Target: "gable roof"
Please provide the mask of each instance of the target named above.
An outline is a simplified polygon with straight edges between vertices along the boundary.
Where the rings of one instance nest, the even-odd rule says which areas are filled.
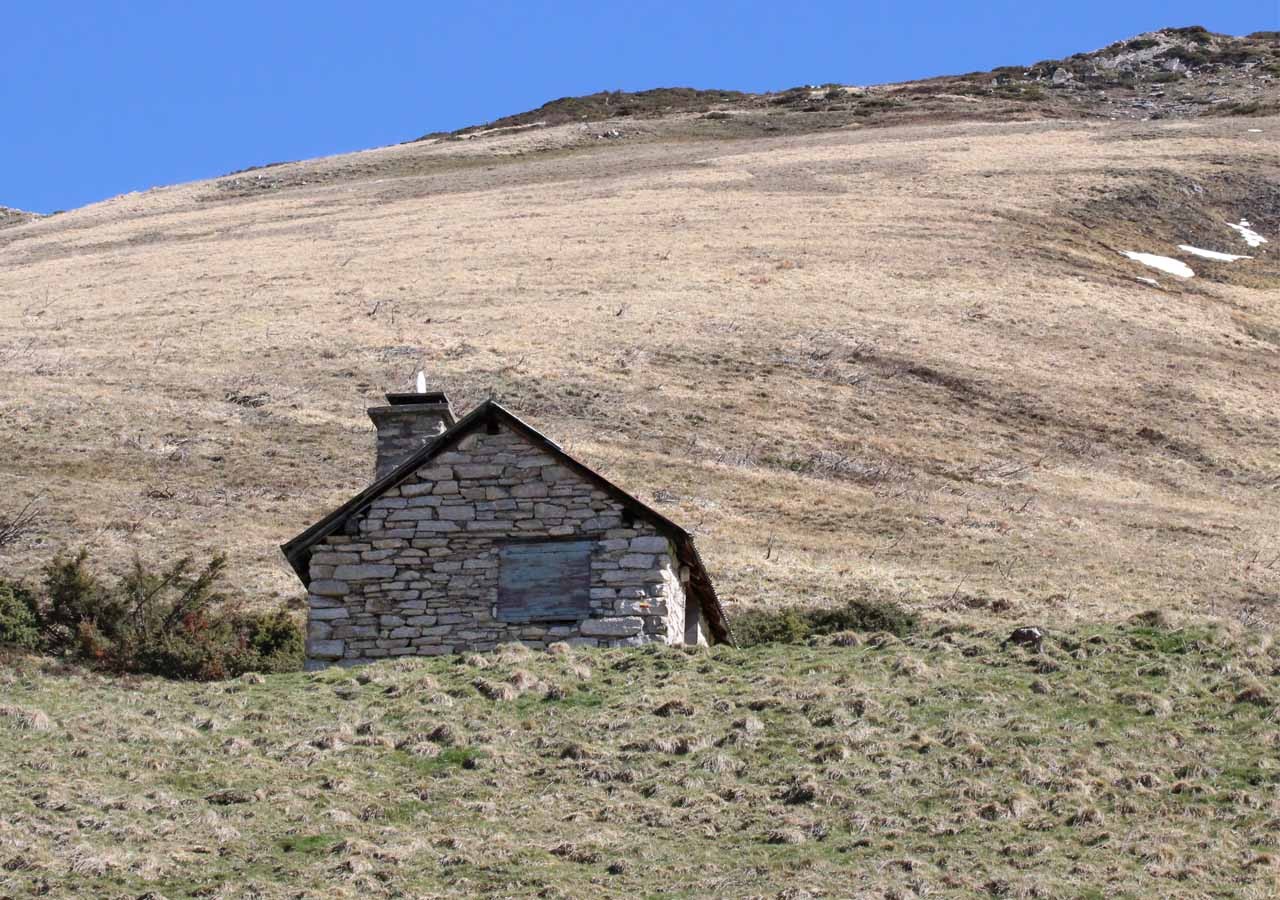
[[[497,402],[491,399],[482,403],[431,442],[415,452],[389,473],[378,479],[334,511],[281,546],[281,550],[304,585],[310,585],[309,562],[312,548],[326,537],[342,529],[349,520],[362,512],[381,495],[408,478],[475,428],[494,419],[504,423],[564,465],[609,494],[635,516],[648,522],[672,541],[676,548],[678,561],[690,572],[688,591],[697,598],[704,617],[717,643],[733,643],[723,608],[690,533],[677,524],[571,456],[556,443]]]

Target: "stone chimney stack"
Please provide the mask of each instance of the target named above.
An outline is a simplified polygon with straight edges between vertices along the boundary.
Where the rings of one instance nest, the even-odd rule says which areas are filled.
[[[387,393],[386,398],[389,405],[369,408],[368,413],[377,430],[376,464],[375,479],[381,479],[418,450],[455,423],[455,418],[449,400],[443,392],[428,392],[422,390],[412,393]]]

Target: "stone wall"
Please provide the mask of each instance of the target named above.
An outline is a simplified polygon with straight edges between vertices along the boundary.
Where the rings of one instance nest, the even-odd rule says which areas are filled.
[[[391,656],[441,654],[466,650],[487,650],[510,640],[540,647],[555,641],[611,646],[684,642],[685,592],[671,542],[644,519],[627,520],[622,503],[504,424],[492,435],[482,423],[350,521],[344,534],[332,534],[314,547],[310,561],[308,665],[353,664]],[[497,619],[499,548],[514,539],[589,539],[591,547],[589,616],[577,622],[514,623]]]

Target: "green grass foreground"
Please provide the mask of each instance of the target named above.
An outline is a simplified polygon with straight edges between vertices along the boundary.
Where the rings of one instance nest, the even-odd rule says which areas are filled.
[[[1280,654],[1268,636],[1124,626],[1055,634],[1041,655],[999,645],[1001,635],[942,629],[925,638],[837,635],[816,646],[535,653],[512,647],[486,657],[403,660],[359,669],[267,676],[210,684],[102,677],[33,656],[9,659],[0,671],[0,896],[156,897],[715,896],[1275,897],[1280,839],[1280,726],[1275,705]]]

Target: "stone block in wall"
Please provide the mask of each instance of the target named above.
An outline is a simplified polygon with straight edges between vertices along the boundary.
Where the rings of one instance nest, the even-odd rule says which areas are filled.
[[[309,593],[321,596],[337,597],[347,595],[350,591],[349,585],[346,581],[327,579],[313,580],[308,587]]]
[[[457,505],[455,506],[442,506],[437,509],[437,513],[440,520],[449,521],[462,521],[475,519],[476,511],[473,505]]]
[[[433,520],[436,516],[435,508],[427,506],[415,506],[393,512],[388,518],[389,522],[411,523],[406,527],[416,528],[415,523],[424,520]]]
[[[636,616],[626,617],[590,618],[583,621],[579,624],[579,633],[585,636],[602,637],[623,637],[637,634],[643,630],[645,623],[643,618]]]
[[[344,655],[345,643],[341,640],[312,640],[307,642],[307,655],[312,658],[323,659],[338,659]]]
[[[310,562],[312,566],[319,565],[335,565],[356,563],[360,561],[357,553],[348,553],[328,551],[318,551],[312,553],[310,557]]]
[[[647,600],[627,599],[629,600],[620,600],[615,603],[613,608],[618,614],[630,616],[651,614],[655,612],[653,604]]]
[[[669,549],[669,542],[667,538],[662,536],[641,536],[630,539],[630,549],[636,553],[666,553]]]
[[[621,523],[620,517],[610,516],[608,517],[597,517],[583,521],[582,526],[583,530],[588,531],[604,531],[608,532],[617,528]],[[630,530],[627,529],[624,537],[630,537]],[[614,537],[611,533],[605,537]]]
[[[505,521],[489,520],[475,520],[466,522],[466,529],[469,531],[487,531],[491,532],[500,531],[504,531],[510,527],[510,523]]]
[[[392,578],[397,574],[395,565],[379,564],[356,564],[339,566],[334,573],[336,579],[340,581],[371,581]]]
[[[497,478],[502,474],[503,466],[491,464],[459,464],[454,467],[457,479],[474,480]]]
[[[449,533],[461,530],[459,524],[454,521],[434,521],[418,520],[415,527],[419,535],[426,533]],[[420,542],[416,539],[412,544],[417,547]]]

